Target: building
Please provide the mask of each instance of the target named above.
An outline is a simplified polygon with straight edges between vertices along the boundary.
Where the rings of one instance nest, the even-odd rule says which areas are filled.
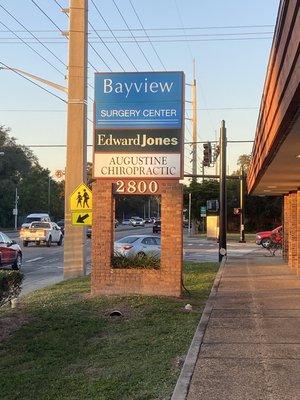
[[[251,195],[282,195],[284,199],[283,221],[284,233],[284,257],[289,266],[299,273],[300,269],[300,55],[300,0],[282,0],[280,4],[270,56],[261,103],[252,155],[252,161],[248,175],[248,190]]]

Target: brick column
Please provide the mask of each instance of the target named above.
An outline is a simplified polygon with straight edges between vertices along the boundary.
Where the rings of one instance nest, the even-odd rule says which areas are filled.
[[[292,269],[296,268],[297,260],[297,192],[292,192],[290,195],[290,210],[289,239],[290,257],[289,261],[289,265]]]
[[[288,265],[289,259],[288,261],[289,251],[289,203],[289,199],[290,201],[289,195],[284,195],[284,199],[283,220],[283,256],[284,260]]]
[[[160,188],[157,194],[161,196],[162,231],[161,258],[161,264],[160,269],[115,269],[111,267],[111,255],[113,251],[114,211],[112,189],[112,181],[97,180],[93,185],[93,220],[92,243],[92,264],[91,291],[92,295],[113,295],[137,294],[181,296],[182,261],[183,257],[182,209],[183,205],[182,185],[177,182],[160,182]]]
[[[297,245],[296,243],[297,258],[296,267],[297,271],[297,275],[299,275],[300,271],[300,190],[298,190],[297,193],[297,225],[296,229],[297,235]]]

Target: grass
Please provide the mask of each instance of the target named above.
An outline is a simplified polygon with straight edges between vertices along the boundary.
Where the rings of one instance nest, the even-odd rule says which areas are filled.
[[[169,399],[179,374],[184,357],[187,351],[218,268],[217,263],[185,263],[184,282],[190,293],[180,298],[172,298],[148,296],[106,297],[90,298],[88,294],[90,289],[89,277],[66,281],[26,296],[20,308],[16,310],[0,310],[0,320],[19,319],[24,322],[8,338],[0,343],[0,376],[1,398],[7,400],[70,400],[132,400]],[[110,317],[109,312],[117,308],[123,313],[123,317]],[[185,312],[184,307],[189,302],[193,307],[193,312]]]

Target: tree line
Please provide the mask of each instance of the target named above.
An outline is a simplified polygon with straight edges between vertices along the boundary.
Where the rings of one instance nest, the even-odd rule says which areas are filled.
[[[29,148],[18,144],[15,138],[11,136],[10,129],[2,125],[0,129],[0,228],[10,228],[14,226],[14,220],[13,209],[15,208],[16,192],[16,188],[18,195],[18,224],[20,225],[23,221],[24,217],[30,213],[39,212],[48,212],[55,219],[63,218],[64,212],[64,183],[55,181],[51,176],[50,171],[42,167],[39,163],[37,158]]]

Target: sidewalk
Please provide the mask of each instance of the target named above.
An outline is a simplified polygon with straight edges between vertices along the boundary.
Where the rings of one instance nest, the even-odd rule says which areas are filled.
[[[179,379],[172,400],[249,400],[295,400],[300,398],[300,279],[285,265],[280,257],[266,257],[265,251],[258,250],[240,258],[229,259],[223,268],[219,283],[210,297],[207,315],[199,326],[197,353],[200,349],[196,363],[191,364],[188,354],[185,364],[193,375],[191,381],[187,383],[186,374]],[[188,392],[186,397],[183,389],[185,385]]]

